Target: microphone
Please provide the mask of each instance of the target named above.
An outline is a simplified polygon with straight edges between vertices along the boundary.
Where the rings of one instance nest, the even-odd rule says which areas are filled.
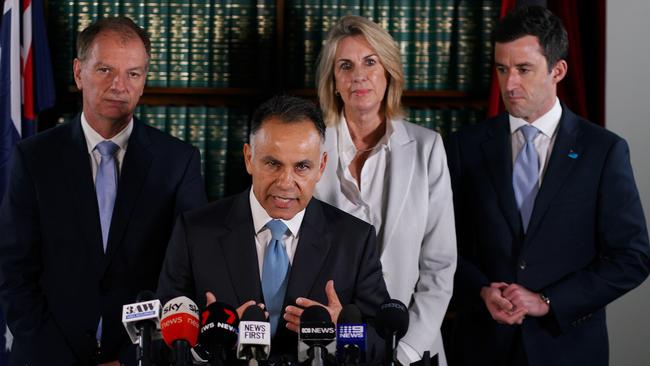
[[[335,354],[336,348],[336,330],[335,326],[331,320],[329,313],[323,306],[318,305],[314,305],[305,309],[300,318],[300,329],[298,343],[298,361],[303,362],[308,360],[312,366],[320,366],[325,365],[325,361],[329,354]]]
[[[233,350],[237,342],[238,334],[239,318],[235,309],[230,305],[220,302],[216,302],[209,305],[203,312],[201,316],[201,325],[199,338],[199,342],[195,348],[199,349],[201,358],[207,357],[212,365],[224,365],[227,359],[228,351]]]
[[[137,350],[137,354],[138,364],[145,366],[151,365],[151,345],[152,339],[160,339],[160,311],[161,305],[159,300],[155,299],[155,295],[150,291],[146,290],[140,292],[136,299],[136,303],[123,305],[122,322],[132,342],[138,345]]]
[[[239,327],[239,340],[237,348],[237,358],[241,360],[266,360],[270,354],[271,336],[270,324],[267,320],[263,310],[258,305],[250,305],[244,312]]]
[[[339,363],[345,365],[358,365],[365,362],[366,338],[366,324],[363,324],[361,313],[358,307],[352,303],[344,306],[337,320],[337,327],[336,344]]]
[[[199,313],[198,308],[192,300],[184,296],[180,296],[168,301],[164,306],[162,310],[161,328],[162,338],[169,347],[173,349],[174,365],[190,365],[191,361],[190,348],[195,346],[197,342],[199,327]]]
[[[386,341],[386,354],[385,365],[398,365],[395,352],[398,342],[407,332],[409,324],[409,315],[406,306],[400,301],[396,299],[390,299],[383,303],[380,307],[375,320],[377,333]]]

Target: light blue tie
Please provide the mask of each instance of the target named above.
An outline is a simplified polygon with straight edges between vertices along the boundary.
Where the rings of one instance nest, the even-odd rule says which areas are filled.
[[[521,215],[524,231],[526,233],[534,205],[536,196],[539,189],[539,157],[534,145],[534,139],[540,131],[531,125],[524,125],[518,129],[524,134],[525,142],[518,155],[515,161],[513,169],[513,185],[516,201]]]
[[[278,327],[283,305],[288,282],[289,262],[284,243],[282,239],[284,234],[287,230],[287,226],[280,220],[271,220],[265,226],[271,231],[272,237],[266,249],[264,258],[262,278],[262,289],[267,310],[269,314],[272,336],[274,336]]]
[[[102,235],[103,249],[106,253],[108,235],[110,228],[111,221],[117,189],[117,168],[114,155],[120,147],[111,141],[104,141],[95,146],[101,155],[101,159],[98,168],[95,181],[97,198],[98,202]],[[100,343],[102,331],[102,320],[101,316],[96,333],[96,339]]]
[[[101,160],[97,171],[95,184],[99,210],[101,226],[103,246],[104,252],[106,252],[107,246],[107,242],[117,190],[117,168],[114,156],[119,148],[116,144],[110,141],[104,141],[95,146],[101,156]]]

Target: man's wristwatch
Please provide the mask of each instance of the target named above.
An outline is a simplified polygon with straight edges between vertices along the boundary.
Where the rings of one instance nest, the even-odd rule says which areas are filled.
[[[541,293],[540,294],[540,298],[546,305],[550,306],[550,302],[551,302],[550,300],[545,294]]]

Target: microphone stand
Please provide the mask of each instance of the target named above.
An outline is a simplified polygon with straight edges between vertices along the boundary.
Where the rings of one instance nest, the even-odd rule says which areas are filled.
[[[191,352],[191,348],[188,342],[184,340],[177,340],[173,342],[174,347],[173,352],[174,366],[184,366],[191,365],[191,358],[192,360]]]
[[[142,325],[140,333],[138,348],[138,366],[152,366],[150,358],[151,354],[151,348],[152,328],[153,324],[149,321],[145,321]]]
[[[398,341],[397,337],[396,332],[392,332],[390,336],[386,341],[386,349],[385,366],[398,366],[400,365],[397,360],[397,356],[395,351],[397,347]]]

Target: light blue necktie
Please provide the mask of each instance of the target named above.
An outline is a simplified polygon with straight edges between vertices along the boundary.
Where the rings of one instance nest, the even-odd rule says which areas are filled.
[[[102,238],[104,252],[106,252],[107,246],[107,242],[117,190],[117,168],[114,156],[119,148],[116,144],[110,141],[104,141],[95,146],[101,155],[101,159],[97,170],[95,183],[101,224]]]
[[[271,220],[265,226],[271,231],[272,237],[265,251],[263,266],[262,281],[262,288],[267,311],[269,312],[272,336],[274,336],[278,327],[283,305],[288,282],[289,262],[284,243],[282,239],[284,234],[287,230],[287,226],[280,220]]]
[[[117,168],[114,155],[120,147],[111,141],[103,141],[96,146],[96,150],[100,153],[101,159],[97,170],[95,182],[100,218],[103,247],[104,252],[106,252],[108,235],[117,191]],[[96,339],[100,343],[102,331],[102,319],[100,316],[100,321],[96,333]]]
[[[525,141],[515,161],[513,169],[513,185],[516,201],[521,215],[524,231],[526,233],[534,205],[536,196],[539,189],[539,157],[534,145],[533,140],[540,131],[531,125],[524,125],[518,129],[524,134]]]

